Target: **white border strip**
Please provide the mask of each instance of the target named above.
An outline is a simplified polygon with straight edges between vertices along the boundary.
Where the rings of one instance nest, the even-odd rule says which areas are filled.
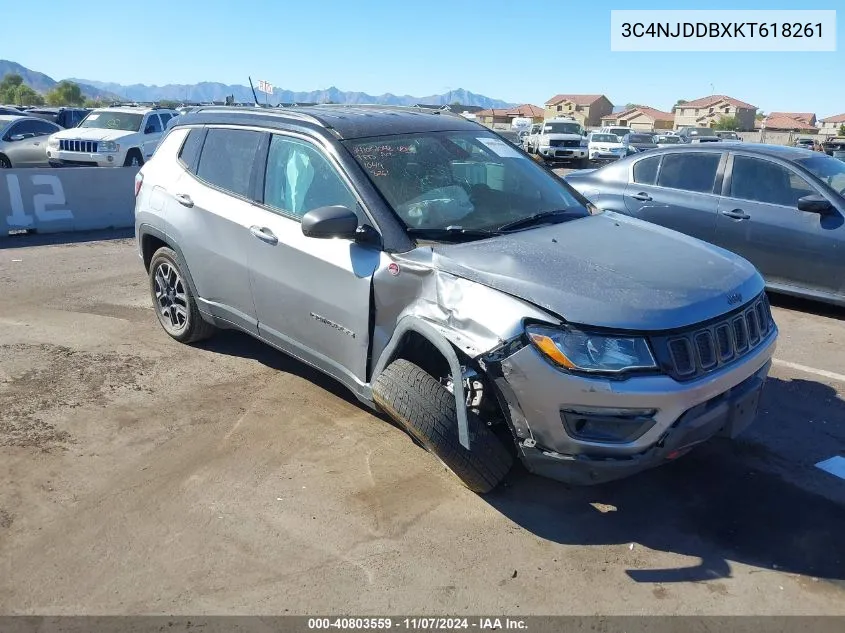
[[[845,375],[832,372],[826,370],[818,369],[784,360],[778,359],[773,359],[773,364],[779,366],[809,374],[818,376],[845,383]]]
[[[845,457],[839,456],[835,456],[816,464],[816,467],[845,481]]]

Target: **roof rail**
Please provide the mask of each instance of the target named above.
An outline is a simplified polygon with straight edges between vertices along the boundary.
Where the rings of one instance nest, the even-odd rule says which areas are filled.
[[[266,114],[277,115],[281,118],[294,118],[327,128],[331,128],[331,126],[317,117],[311,115],[291,108],[267,107],[257,107],[253,105],[235,106],[237,105],[209,105],[194,107],[188,114],[196,114],[202,112],[212,112],[231,113],[233,112],[255,114]]]

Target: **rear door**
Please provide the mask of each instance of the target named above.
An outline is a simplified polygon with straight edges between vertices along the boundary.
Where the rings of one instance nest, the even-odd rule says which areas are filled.
[[[835,280],[845,274],[843,259],[840,252],[843,235],[840,218],[798,210],[797,203],[802,196],[822,193],[797,171],[787,164],[761,157],[733,153],[729,162],[716,227],[716,243],[743,256],[753,263],[769,282],[798,286],[835,293],[842,289]]]
[[[713,241],[718,203],[718,196],[713,192],[716,186],[721,184],[721,170],[725,154],[721,152],[673,152],[659,154],[651,153],[634,163],[631,180],[625,192],[625,205],[631,215],[687,234],[706,241]]]
[[[266,133],[246,129],[212,128],[205,132],[198,128],[189,135],[182,149],[188,168],[169,189],[168,217],[174,240],[181,248],[205,310],[257,335],[257,323],[249,277],[248,252],[257,245],[250,232],[257,207],[251,195],[257,173],[255,166],[261,154],[259,149],[266,146]],[[195,152],[198,141],[201,145],[197,161],[188,156]]]
[[[252,286],[260,334],[281,348],[313,364],[344,382],[365,382],[369,341],[371,280],[380,258],[380,250],[344,239],[317,239],[303,236],[300,219],[309,210],[328,205],[341,205],[357,211],[362,222],[367,221],[362,205],[339,165],[320,147],[304,137],[284,134],[272,134],[261,192],[264,207],[254,218],[249,256]]]

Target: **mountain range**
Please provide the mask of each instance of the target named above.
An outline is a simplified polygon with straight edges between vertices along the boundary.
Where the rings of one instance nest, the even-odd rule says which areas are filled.
[[[68,78],[79,85],[85,96],[94,99],[142,101],[146,102],[165,100],[196,102],[222,101],[232,94],[237,102],[251,102],[254,96],[249,86],[236,84],[231,85],[215,82],[203,82],[195,84],[170,84],[161,86],[140,84],[124,85],[117,83],[75,78]],[[416,104],[439,105],[458,102],[463,105],[487,108],[507,108],[514,104],[461,89],[423,97],[387,93],[380,95],[371,95],[363,92],[343,91],[335,87],[322,90],[306,91],[293,91],[275,88],[272,95],[257,94],[260,101],[266,100],[270,103],[323,103],[330,102],[348,104],[374,103],[388,105],[412,105]],[[0,78],[9,73],[20,74],[28,86],[41,93],[51,90],[58,82],[45,74],[31,70],[15,62],[0,59]]]

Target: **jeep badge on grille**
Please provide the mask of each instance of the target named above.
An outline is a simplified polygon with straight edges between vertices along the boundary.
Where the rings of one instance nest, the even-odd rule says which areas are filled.
[[[727,295],[727,300],[729,305],[734,305],[739,303],[742,301],[742,297],[741,293],[732,293]]]

